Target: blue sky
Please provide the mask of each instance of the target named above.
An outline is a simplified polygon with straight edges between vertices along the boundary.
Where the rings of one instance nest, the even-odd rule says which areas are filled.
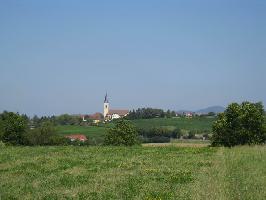
[[[29,114],[48,115],[66,113],[90,113],[102,110],[105,92],[108,92],[112,108],[125,108],[152,107],[175,110],[184,109],[197,109],[214,105],[226,106],[229,102],[254,101],[261,101],[266,105],[266,0],[185,0],[181,1],[175,0],[155,1],[157,0],[111,1],[87,1],[47,0],[43,1],[29,0],[6,1],[0,0],[0,111],[6,110]]]

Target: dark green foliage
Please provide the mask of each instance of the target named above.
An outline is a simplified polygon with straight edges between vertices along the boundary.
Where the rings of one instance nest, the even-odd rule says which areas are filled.
[[[198,131],[192,130],[190,130],[188,134],[188,139],[192,139],[196,137],[195,136],[197,132]]]
[[[147,119],[159,117],[165,117],[165,113],[164,112],[162,109],[146,108],[139,108],[139,109],[131,111],[130,112],[127,117],[127,119]]]
[[[140,129],[138,130],[139,134],[140,135],[146,138],[149,138],[157,136],[171,137],[172,133],[170,130],[158,127],[154,127],[154,128],[146,130],[144,129]]]
[[[140,137],[142,143],[169,143],[170,141],[170,137],[160,136],[153,136],[151,137]]]
[[[123,119],[119,119],[121,120],[116,121],[115,126],[109,129],[106,135],[105,134],[105,139],[104,143],[107,145],[122,145],[131,146],[139,143],[138,138],[138,133],[136,129],[129,121]]]
[[[25,134],[25,138],[26,144],[31,145],[54,145],[67,144],[67,139],[66,139],[62,136],[57,135],[54,127],[52,123],[48,122],[45,122],[41,124],[40,127],[34,129],[27,132],[29,133]]]
[[[73,116],[66,114],[62,114],[64,115],[57,116],[55,119],[56,123],[59,125],[76,125],[81,123],[82,119],[78,116]]]
[[[177,139],[175,138],[180,138],[182,135],[181,129],[177,128],[173,130],[172,133],[171,137]]]
[[[213,112],[210,112],[206,115],[210,116],[214,116],[217,115]]]
[[[166,117],[169,118],[173,117],[171,115],[171,111],[168,109],[166,113]]]
[[[8,143],[15,145],[20,145],[24,143],[23,136],[27,130],[27,119],[24,114],[24,116],[20,116],[18,113],[8,112],[7,113],[6,111],[1,114],[0,115],[0,132],[1,130],[0,138],[3,142]]]
[[[219,114],[217,120],[213,125],[213,130],[212,145],[217,146],[217,145],[230,146],[249,144],[259,144],[264,143],[266,138],[265,135],[265,130],[263,127],[264,119],[263,115],[264,111],[262,103],[256,103],[244,102],[241,104],[233,103],[228,106],[224,113]]]
[[[139,134],[140,138],[143,143],[150,143],[148,142],[157,143],[161,143],[170,142],[170,139],[173,138],[180,138],[181,134],[182,134],[180,129],[177,128],[173,130],[171,130],[164,128],[159,127],[155,127],[151,129],[138,129]]]
[[[39,127],[42,123],[47,122],[49,122],[53,124],[54,125],[80,125],[82,122],[82,118],[79,116],[75,116],[67,114],[61,114],[63,115],[55,116],[43,116],[39,118],[36,114],[31,120],[31,125],[33,125],[35,127]]]
[[[175,117],[176,115],[175,111],[171,111],[168,109],[165,113],[162,109],[150,108],[137,108],[139,109],[135,110],[134,109],[128,114],[127,119],[131,120],[136,119],[143,119],[160,118],[165,118],[163,117],[170,118]]]

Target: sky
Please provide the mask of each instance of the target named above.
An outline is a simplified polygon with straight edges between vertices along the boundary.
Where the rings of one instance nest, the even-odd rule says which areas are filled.
[[[142,107],[150,107],[175,110],[185,109],[194,110],[210,106],[218,105],[225,106],[232,102],[250,101],[254,102],[262,101],[266,107],[266,0],[136,0],[132,1],[116,0],[99,0],[95,1],[65,0],[0,0],[0,112],[5,110],[33,115],[56,115],[66,113],[72,114],[102,112],[105,93],[108,93],[111,108],[130,109]]]

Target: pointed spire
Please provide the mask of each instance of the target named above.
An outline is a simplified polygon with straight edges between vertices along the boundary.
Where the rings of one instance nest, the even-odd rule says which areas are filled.
[[[106,91],[105,100],[104,98],[104,103],[109,103],[108,100],[107,93]]]

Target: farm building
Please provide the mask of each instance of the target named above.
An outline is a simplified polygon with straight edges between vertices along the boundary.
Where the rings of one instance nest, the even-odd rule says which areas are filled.
[[[82,134],[74,134],[72,135],[66,135],[65,138],[67,138],[71,140],[72,141],[79,141],[84,142],[88,140],[86,136]]]

